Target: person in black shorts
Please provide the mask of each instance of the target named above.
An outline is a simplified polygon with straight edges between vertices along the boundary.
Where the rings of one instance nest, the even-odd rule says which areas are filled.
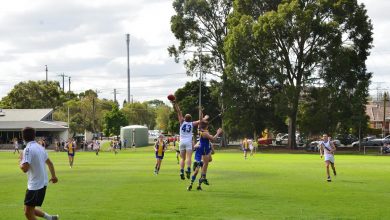
[[[22,130],[22,135],[24,140],[26,141],[27,145],[22,154],[20,154],[20,169],[25,173],[27,173],[28,179],[27,188],[25,197],[24,202],[24,211],[26,219],[31,220],[35,220],[37,216],[43,218],[47,220],[58,220],[60,216],[56,215],[50,215],[36,208],[42,206],[45,197],[46,189],[48,182],[48,176],[46,171],[45,164],[47,165],[50,171],[51,175],[50,182],[57,183],[58,179],[56,176],[54,166],[50,159],[49,160],[48,155],[43,146],[35,142],[35,128],[27,127]]]

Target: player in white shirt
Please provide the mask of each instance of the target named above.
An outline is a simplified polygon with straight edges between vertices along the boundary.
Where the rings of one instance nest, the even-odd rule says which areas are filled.
[[[183,181],[185,179],[184,172],[184,167],[186,162],[187,167],[186,174],[188,180],[191,176],[191,159],[193,151],[193,128],[199,124],[199,121],[192,121],[192,118],[190,114],[187,114],[183,117],[182,113],[178,105],[175,101],[172,101],[173,106],[177,113],[179,122],[180,124],[180,143],[179,147],[180,153],[180,176]]]
[[[253,140],[252,139],[248,139],[248,141],[250,152],[250,156],[253,156],[254,147],[253,144]]]
[[[17,150],[18,154],[20,154],[19,149],[19,145],[17,137],[16,139],[15,137],[13,141],[14,149],[14,154],[15,154]]]
[[[51,174],[50,182],[56,183],[58,180],[55,173],[54,165],[48,157],[48,155],[44,148],[35,141],[35,128],[27,127],[22,130],[22,135],[24,140],[26,141],[27,145],[23,152],[20,156],[20,169],[25,173],[27,173],[28,179],[27,189],[25,198],[24,203],[24,211],[25,215],[28,220],[35,220],[37,216],[43,218],[47,220],[55,220],[59,219],[59,215],[50,215],[36,208],[36,206],[41,206],[44,200],[47,186],[49,181],[45,167],[45,164],[47,164]]]
[[[334,157],[334,153],[336,150],[336,148],[334,144],[330,139],[327,134],[324,134],[322,140],[322,141],[320,144],[320,155],[322,159],[323,155],[325,157],[325,161],[327,177],[327,181],[330,182],[331,182],[330,172],[329,170],[329,166],[330,164],[333,171],[335,177],[336,176],[335,161]]]

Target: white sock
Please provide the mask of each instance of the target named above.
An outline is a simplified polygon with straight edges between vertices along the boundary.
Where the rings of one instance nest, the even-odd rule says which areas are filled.
[[[44,212],[44,217],[43,218],[47,220],[52,220],[52,216]]]

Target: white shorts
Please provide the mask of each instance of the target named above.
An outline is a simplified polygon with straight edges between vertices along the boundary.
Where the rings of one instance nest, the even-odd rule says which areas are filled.
[[[253,145],[250,145],[249,148],[251,151],[254,149]]]
[[[325,157],[325,161],[329,161],[334,164],[335,161],[334,156],[335,155],[326,154]]]
[[[180,142],[179,150],[182,151],[189,151],[191,150],[192,152],[192,142]]]

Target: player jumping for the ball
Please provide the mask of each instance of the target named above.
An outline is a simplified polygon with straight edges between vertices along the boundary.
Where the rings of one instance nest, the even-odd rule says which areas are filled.
[[[218,136],[222,133],[222,129],[220,128],[219,128],[214,136],[210,135],[208,131],[208,123],[206,120],[202,120],[199,125],[200,129],[200,134],[199,145],[196,149],[195,156],[195,160],[194,165],[195,171],[191,179],[191,181],[190,186],[186,189],[191,190],[192,186],[200,169],[201,169],[201,177],[199,180],[199,184],[197,188],[197,190],[202,190],[201,185],[203,182],[205,185],[209,185],[209,183],[206,177],[207,172],[208,164],[210,160],[210,151],[211,153],[210,141],[215,141]]]
[[[189,114],[187,114],[183,117],[182,113],[173,95],[168,96],[168,97],[177,113],[179,122],[180,124],[180,143],[179,147],[180,153],[180,177],[183,181],[185,179],[184,170],[185,162],[187,166],[186,175],[187,179],[189,179],[191,175],[191,160],[193,149],[192,151],[193,145],[193,128],[194,126],[198,126],[199,122],[200,121],[192,121],[192,116]]]

